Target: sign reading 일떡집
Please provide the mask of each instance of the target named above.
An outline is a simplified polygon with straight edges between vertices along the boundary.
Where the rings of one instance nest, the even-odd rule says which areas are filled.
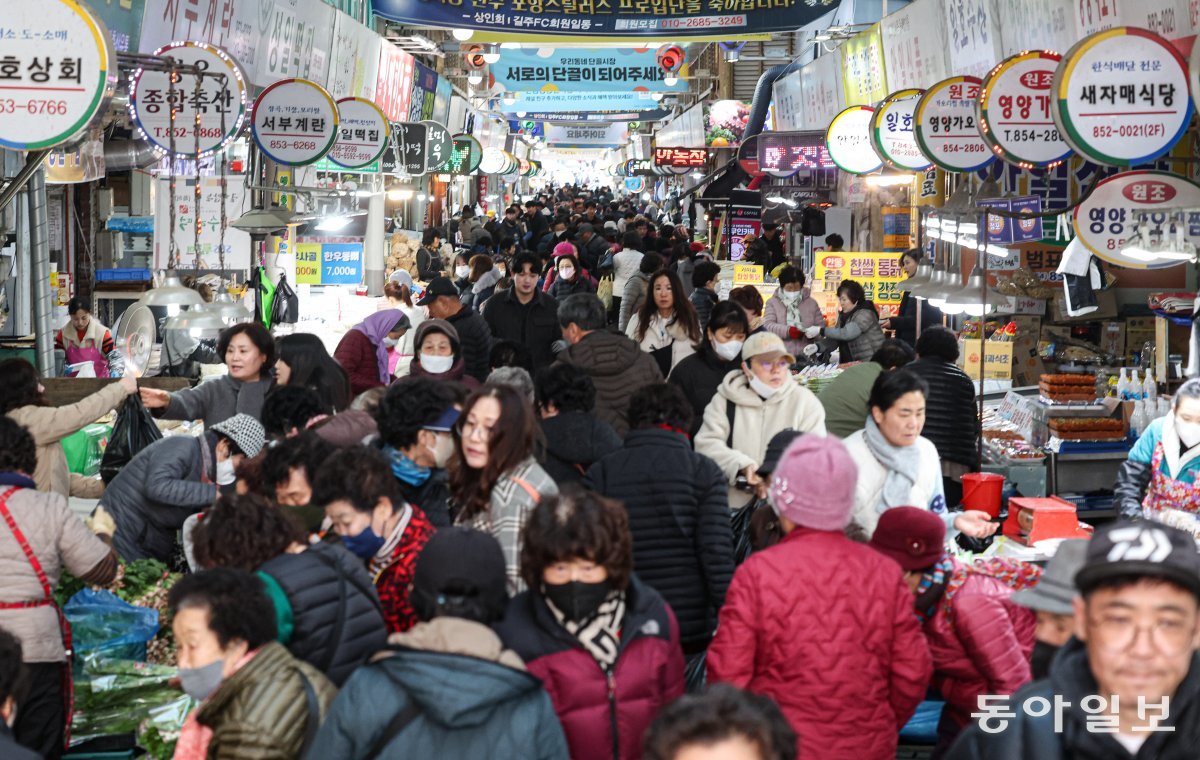
[[[342,99],[337,102],[339,117],[338,138],[328,155],[330,161],[347,168],[359,168],[373,163],[380,158],[387,146],[390,133],[390,125],[382,111],[373,103],[365,99],[351,97]]]

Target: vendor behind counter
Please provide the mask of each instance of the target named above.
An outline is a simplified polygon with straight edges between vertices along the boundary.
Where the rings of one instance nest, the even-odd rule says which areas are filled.
[[[1121,517],[1152,519],[1167,523],[1200,536],[1200,521],[1196,518],[1200,507],[1200,378],[1194,378],[1183,384],[1174,397],[1172,413],[1153,421],[1138,439],[1120,470],[1114,487],[1116,507]]]

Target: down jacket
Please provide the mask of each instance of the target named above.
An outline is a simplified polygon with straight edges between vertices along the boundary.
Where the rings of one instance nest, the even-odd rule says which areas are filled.
[[[589,412],[569,411],[538,420],[546,443],[544,448],[538,452],[538,461],[546,472],[560,487],[567,483],[581,481],[588,468],[601,459],[621,448],[622,441],[610,425]]]
[[[712,460],[691,450],[688,440],[680,433],[654,428],[631,431],[622,448],[589,468],[584,486],[625,504],[633,541],[633,564],[638,577],[662,595],[678,619],[683,646],[703,647],[711,638],[734,570],[733,547],[725,476]]]
[[[663,381],[663,376],[656,361],[640,349],[634,341],[624,335],[600,330],[588,333],[577,343],[565,349],[560,355],[561,360],[577,366],[591,376],[596,390],[595,415],[611,425],[618,435],[623,437],[629,430],[627,415],[629,401],[635,392],[646,385]]]
[[[1011,603],[1012,588],[997,578],[972,572],[955,561],[955,573],[966,572],[966,579],[947,605],[939,601],[933,616],[925,622],[924,629],[934,667],[933,683],[945,698],[948,717],[961,728],[971,721],[970,714],[977,710],[979,695],[1011,695],[1031,679],[1030,659],[1037,619],[1034,610]]]
[[[878,315],[873,306],[863,304],[847,318],[843,315],[839,318],[839,326],[823,328],[822,337],[840,342],[842,350],[840,356],[840,362],[857,361],[869,361],[886,339],[878,322]]]
[[[187,518],[212,505],[217,495],[217,487],[213,482],[213,438],[207,435],[202,437],[178,436],[161,439],[142,450],[111,481],[99,502],[113,518],[118,528],[113,540],[114,549],[127,562],[150,557],[169,564],[173,558],[177,533]]]
[[[801,357],[803,349],[813,342],[802,335],[797,339],[790,338],[790,328],[794,326],[802,330],[807,327],[825,326],[825,319],[818,303],[810,296],[808,287],[801,291],[799,310],[803,325],[792,325],[788,323],[787,307],[779,295],[779,290],[768,299],[764,306],[763,325],[768,331],[783,339],[788,351],[795,357]],[[849,361],[849,357],[842,357],[842,362]]]
[[[504,619],[496,628],[504,644],[524,660],[530,673],[540,679],[549,695],[565,733],[572,760],[640,760],[642,753],[642,738],[658,711],[684,693],[683,664],[678,627],[673,613],[656,591],[632,577],[626,593],[626,611],[621,633],[620,650],[610,678],[582,645],[559,624],[540,593],[522,592],[511,601]]]
[[[669,382],[679,387],[687,398],[692,409],[693,421],[689,434],[694,438],[701,428],[706,408],[716,394],[718,388],[731,371],[737,370],[741,364],[739,360],[726,361],[717,356],[707,339],[699,347],[695,353],[679,362],[672,370],[668,378]]]
[[[937,357],[925,357],[908,364],[904,368],[924,379],[929,385],[928,403],[922,435],[934,444],[941,460],[955,462],[973,469],[977,467],[976,444],[979,433],[978,409],[974,384],[964,371],[952,363]]]
[[[298,554],[286,553],[270,559],[258,568],[258,573],[271,579],[267,584],[269,596],[272,582],[285,595],[283,601],[273,598],[282,617],[291,621],[291,637],[285,643],[291,654],[321,670],[335,685],[342,686],[353,670],[386,644],[387,632],[378,596],[361,561],[338,545],[317,542]]]
[[[356,396],[372,388],[382,386],[376,348],[368,335],[360,330],[351,329],[345,333],[338,343],[333,356],[346,372],[350,383],[351,393]]]
[[[797,527],[774,546],[751,555],[735,573],[707,661],[710,681],[723,681],[773,698],[797,733],[801,757],[828,760],[876,760],[895,757],[898,733],[924,697],[931,672],[930,654],[913,611],[913,600],[897,564],[866,546],[852,542],[841,533]]]
[[[705,411],[702,426],[695,439],[695,450],[714,460],[721,469],[730,485],[728,498],[730,507],[735,509],[745,505],[750,499],[750,495],[733,487],[739,473],[748,466],[758,467],[763,461],[769,441],[777,433],[786,429],[793,429],[803,433],[825,434],[824,409],[811,392],[788,380],[775,395],[765,400],[751,389],[743,371],[739,369],[727,374]],[[730,430],[729,405],[734,407],[732,434]]]

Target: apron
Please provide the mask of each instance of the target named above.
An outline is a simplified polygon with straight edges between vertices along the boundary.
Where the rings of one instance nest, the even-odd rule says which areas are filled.
[[[73,687],[72,672],[73,654],[70,624],[61,610],[55,603],[53,597],[53,589],[38,560],[23,533],[13,518],[7,506],[8,498],[20,488],[15,486],[0,494],[0,513],[29,562],[43,589],[44,596],[40,599],[21,602],[0,602],[0,609],[25,609],[53,606],[57,615],[66,658],[62,668],[62,679],[65,723],[64,730],[64,748],[69,747],[70,741],[70,731],[73,714]]]
[[[91,335],[93,330],[91,324],[82,341],[79,341],[77,333],[70,335],[74,330],[74,326],[68,325],[62,329],[63,341],[67,365],[85,362],[93,363],[96,378],[108,378],[110,373],[107,359],[97,346],[98,340]]]
[[[1200,483],[1185,483],[1170,477],[1160,469],[1164,458],[1163,445],[1160,441],[1156,446],[1152,460],[1152,478],[1143,503],[1145,509],[1155,511],[1173,509],[1192,514],[1200,513]]]

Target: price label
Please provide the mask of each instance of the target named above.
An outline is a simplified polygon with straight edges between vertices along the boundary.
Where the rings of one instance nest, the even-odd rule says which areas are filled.
[[[302,166],[314,163],[330,151],[338,137],[338,106],[326,90],[314,82],[302,79],[286,79],[271,85],[259,95],[252,112],[252,134],[259,147],[268,158],[278,163],[289,166]]]
[[[1181,258],[1137,252],[1131,244],[1136,227],[1144,231],[1146,240],[1153,246],[1181,232],[1194,243],[1200,240],[1200,211],[1172,212],[1172,208],[1200,209],[1200,186],[1185,178],[1168,172],[1154,171],[1128,171],[1117,174],[1099,182],[1093,192],[1074,209],[1073,222],[1078,239],[1083,245],[1105,261],[1121,266],[1140,269],[1156,269],[1179,265]],[[1175,228],[1182,212],[1183,230]]]
[[[448,162],[453,149],[453,139],[447,128],[439,122],[431,120],[424,120],[419,123],[426,127],[426,143],[427,165],[426,170],[431,173],[441,171]]]
[[[1188,89],[1188,69],[1183,57],[1170,42],[1147,30],[1133,27],[1120,27],[1091,35],[1075,45],[1057,67],[1054,82],[1056,105],[1054,119],[1069,145],[1082,156],[1096,163],[1118,166],[1131,166],[1150,162],[1166,153],[1181,139],[1191,120],[1192,104]]]
[[[924,91],[920,89],[903,89],[890,94],[879,105],[871,119],[873,145],[880,159],[891,168],[901,171],[923,171],[931,165],[930,159],[921,152],[915,138],[914,127],[914,114],[917,103]]]
[[[1065,160],[1071,152],[1052,116],[1054,72],[1062,56],[1050,51],[1027,51],[1006,59],[991,70],[982,82],[982,91],[976,106],[980,132],[984,140],[998,157],[1021,168],[1051,167]]]
[[[854,174],[865,174],[878,170],[882,165],[882,161],[872,146],[871,129],[871,120],[875,109],[868,106],[852,106],[839,113],[832,121],[826,133],[825,145],[831,159],[841,170]]]
[[[162,150],[175,155],[195,158],[199,147],[199,156],[205,157],[219,150],[241,131],[246,116],[247,94],[246,80],[239,64],[221,48],[203,42],[187,41],[167,45],[155,51],[154,56],[173,59],[182,64],[195,66],[203,71],[224,76],[197,76],[193,74],[177,74],[173,97],[169,72],[138,69],[130,86],[129,112],[142,137]]]
[[[390,125],[383,111],[375,103],[362,98],[350,97],[337,101],[339,120],[337,140],[327,156],[331,162],[347,168],[359,168],[375,162],[383,153],[387,146],[390,133]]]
[[[21,151],[49,148],[72,140],[81,134],[107,105],[117,82],[116,57],[108,30],[91,9],[75,0],[49,0],[45,2],[7,2],[0,20],[0,147]]]
[[[995,160],[995,156],[980,135],[974,106],[980,95],[982,81],[975,77],[955,76],[938,82],[925,91],[917,103],[915,114],[915,136],[921,152],[942,169],[953,172],[975,172],[985,167]]]

